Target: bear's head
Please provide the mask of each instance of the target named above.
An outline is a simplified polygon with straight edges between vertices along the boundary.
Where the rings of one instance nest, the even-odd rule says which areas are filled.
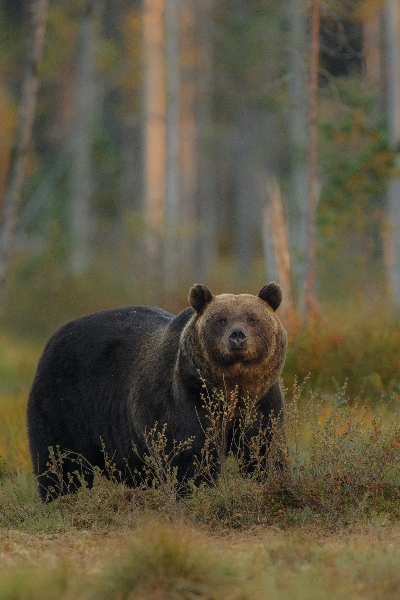
[[[244,392],[252,392],[259,395],[265,392],[279,377],[285,360],[287,340],[286,333],[276,313],[282,299],[281,287],[273,282],[263,287],[257,296],[246,294],[225,294],[213,296],[207,287],[199,284],[192,287],[189,293],[189,301],[195,312],[190,327],[192,340],[191,347],[195,354],[196,362],[205,379],[210,378],[214,384],[237,386]]]

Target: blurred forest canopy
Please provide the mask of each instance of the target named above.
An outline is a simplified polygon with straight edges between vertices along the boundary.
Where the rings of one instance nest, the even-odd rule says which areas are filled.
[[[198,280],[210,285],[213,291],[258,291],[266,280],[282,279],[282,269],[290,269],[294,305],[301,306],[307,267],[309,170],[311,2],[301,0],[49,0],[44,53],[39,71],[40,87],[10,276],[8,311],[30,312],[45,321],[62,319],[79,312],[104,308],[117,302],[156,304],[174,310],[183,306],[189,286]],[[315,293],[319,300],[391,301],[400,305],[400,203],[399,178],[400,100],[399,66],[400,0],[321,0],[319,33],[317,178],[316,243],[317,260]],[[5,196],[29,36],[31,3],[26,0],[0,0],[0,198]],[[273,193],[278,194],[284,216],[283,228],[288,228],[290,259],[281,266],[278,228],[269,227]],[[38,323],[38,332],[48,328]]]

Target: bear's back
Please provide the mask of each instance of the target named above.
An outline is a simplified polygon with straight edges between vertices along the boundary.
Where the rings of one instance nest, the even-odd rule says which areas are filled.
[[[137,360],[149,351],[149,346],[167,337],[172,345],[178,342],[181,331],[191,316],[192,310],[188,309],[175,316],[161,309],[141,306],[128,306],[98,312],[80,317],[64,324],[49,338],[40,360],[37,371],[43,383],[43,374],[47,371],[49,376],[44,378],[45,383],[60,388],[73,385],[84,378],[87,387],[91,385],[95,388],[106,372],[112,374],[117,380],[120,373],[124,382],[128,383],[129,373]],[[38,381],[36,376],[33,388]]]
[[[53,347],[59,345],[79,348],[80,353],[91,356],[96,355],[109,343],[124,342],[130,345],[137,346],[143,338],[168,325],[175,316],[167,312],[157,308],[137,306],[127,306],[114,309],[106,310],[83,316],[70,321],[61,326],[49,339],[47,345]]]

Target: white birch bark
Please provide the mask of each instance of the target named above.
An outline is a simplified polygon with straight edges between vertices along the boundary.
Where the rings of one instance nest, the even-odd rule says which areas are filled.
[[[182,3],[181,19],[182,27],[182,52],[188,59],[181,76],[181,120],[180,124],[181,134],[179,155],[181,168],[180,192],[182,205],[181,216],[182,231],[180,249],[180,270],[184,281],[192,280],[196,273],[193,267],[194,257],[196,253],[196,245],[198,229],[196,198],[196,187],[198,179],[198,124],[196,120],[196,95],[198,89],[196,83],[196,52],[193,52],[196,32],[195,23],[195,16],[197,9],[195,0],[188,0]]]
[[[310,70],[310,93],[309,116],[309,129],[310,133],[309,142],[309,148],[308,169],[309,173],[308,182],[309,186],[308,195],[308,216],[307,239],[307,272],[305,284],[305,304],[308,317],[312,317],[315,309],[315,300],[314,296],[315,290],[316,268],[316,219],[317,197],[317,143],[318,131],[317,127],[318,109],[318,70],[319,48],[320,15],[319,0],[313,0],[312,4],[311,23],[311,47]]]
[[[290,114],[289,125],[290,129],[291,153],[290,212],[290,227],[293,262],[293,273],[298,293],[298,302],[300,309],[304,309],[305,302],[304,295],[306,275],[307,240],[308,200],[308,173],[307,156],[308,134],[309,129],[308,114],[309,96],[307,91],[308,81],[306,64],[307,34],[307,26],[305,6],[301,0],[291,0],[290,11],[291,36],[290,49],[290,76],[289,83],[290,105]]]
[[[166,112],[165,133],[166,137],[165,172],[165,238],[164,261],[164,274],[165,290],[170,293],[176,291],[179,281],[179,275],[178,271],[179,265],[178,247],[179,237],[179,210],[180,206],[179,187],[179,131],[180,99],[179,30],[180,0],[165,0],[166,70]]]
[[[210,156],[210,148],[208,142],[212,125],[211,120],[211,92],[213,73],[212,32],[212,13],[214,0],[204,0],[196,5],[196,26],[198,57],[197,78],[196,84],[197,88],[197,105],[195,118],[198,130],[198,141],[196,201],[198,208],[198,215],[200,226],[198,250],[195,255],[193,263],[193,269],[197,280],[203,281],[216,263],[217,244],[216,240],[217,232],[217,214],[218,208],[216,203],[214,163]]]
[[[91,212],[91,199],[93,192],[93,179],[91,154],[93,135],[93,120],[96,107],[95,74],[95,60],[97,29],[97,14],[100,7],[100,2],[95,0],[88,0],[83,18],[80,26],[75,99],[75,109],[71,140],[72,163],[70,185],[70,239],[71,247],[69,261],[71,272],[75,275],[80,275],[85,273],[90,265],[93,230],[93,224]]]

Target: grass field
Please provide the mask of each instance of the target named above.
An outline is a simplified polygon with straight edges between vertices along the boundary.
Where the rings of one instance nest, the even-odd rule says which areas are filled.
[[[356,364],[359,374],[338,362],[341,343],[348,361],[355,336],[330,331],[317,339],[327,356],[337,364],[338,382],[343,372],[353,379],[347,388],[343,383],[317,396],[309,388],[328,380],[335,365],[316,364],[320,374],[293,386],[292,370],[287,375],[289,462],[284,481],[261,482],[241,477],[231,463],[216,487],[196,490],[190,498],[178,501],[161,489],[131,490],[97,475],[93,490],[81,489],[79,493],[41,505],[30,470],[25,423],[26,398],[40,351],[40,344],[21,342],[9,336],[0,337],[0,481],[0,599],[136,598],[143,599],[315,599],[397,599],[400,595],[400,419],[398,415],[400,374],[396,375],[398,336],[380,332],[379,339],[363,334],[369,346],[367,366]],[[292,347],[311,353],[318,336],[313,329],[294,339]],[[372,364],[374,349],[382,348],[385,337],[390,340],[390,353],[386,348],[386,365],[378,379],[382,355]],[[301,358],[289,355],[289,365],[301,365]],[[364,390],[355,401],[348,388]],[[367,367],[373,375],[365,376]]]
[[[256,527],[244,533],[227,531],[212,533],[177,522],[173,526],[151,520],[132,529],[123,528],[95,531],[71,531],[60,534],[31,534],[2,530],[0,534],[1,553],[0,598],[36,598],[40,599],[73,598],[125,598],[162,599],[167,598],[302,599],[339,598],[396,600],[400,587],[400,532],[398,527],[375,523],[363,528],[335,533],[311,529],[287,531],[272,528]]]

